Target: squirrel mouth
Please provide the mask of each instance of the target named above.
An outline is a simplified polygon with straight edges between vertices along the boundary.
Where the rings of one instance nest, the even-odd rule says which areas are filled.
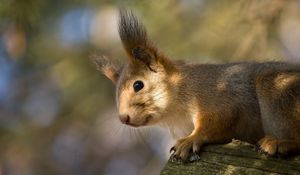
[[[135,127],[143,126],[147,125],[153,116],[151,115],[146,115],[144,121],[140,124],[128,123],[128,125]]]
[[[145,125],[151,120],[152,116],[153,115],[147,115],[143,123],[143,125]]]

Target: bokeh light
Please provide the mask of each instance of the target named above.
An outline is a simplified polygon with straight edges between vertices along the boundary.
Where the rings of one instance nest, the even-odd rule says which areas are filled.
[[[0,5],[0,175],[31,175],[35,174],[90,175],[98,174],[113,175],[122,174],[126,175],[141,174],[147,175],[158,174],[170,156],[168,150],[175,141],[167,130],[160,127],[132,128],[121,124],[116,111],[114,85],[96,70],[88,57],[94,53],[103,54],[122,62],[126,62],[126,54],[122,48],[117,29],[119,7],[130,7],[145,24],[149,35],[161,50],[174,59],[204,63],[222,63],[232,61],[259,61],[284,60],[299,62],[300,54],[300,1],[275,0],[271,1],[249,0],[241,1],[209,0],[167,0],[158,2],[133,0],[129,1],[116,0],[112,1],[97,0],[81,1],[38,0],[16,1],[3,0]]]

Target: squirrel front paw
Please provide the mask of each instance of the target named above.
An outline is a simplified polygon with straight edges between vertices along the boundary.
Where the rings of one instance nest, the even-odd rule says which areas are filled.
[[[193,136],[188,136],[188,137],[178,140],[176,144],[170,149],[171,154],[172,152],[172,157],[178,160],[181,160],[187,163],[188,159],[192,153],[198,154],[200,150],[201,145],[202,145],[199,139],[197,139]]]

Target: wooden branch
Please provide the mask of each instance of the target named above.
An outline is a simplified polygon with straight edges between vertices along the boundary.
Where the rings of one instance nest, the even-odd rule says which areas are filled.
[[[255,146],[239,141],[235,140],[230,143],[223,145],[211,145],[204,147],[197,160],[191,163],[180,163],[176,161],[171,158],[161,172],[161,175],[172,175],[205,174],[253,174],[257,175],[262,174],[300,174],[300,155],[298,156],[286,159],[280,158],[273,158],[269,157],[264,154],[258,152]]]

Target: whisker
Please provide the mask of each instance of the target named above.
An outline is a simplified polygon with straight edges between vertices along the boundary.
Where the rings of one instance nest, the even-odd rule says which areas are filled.
[[[145,139],[142,133],[143,130],[139,129],[134,130],[136,131],[137,137],[140,143],[142,143],[143,146],[147,147],[147,149],[151,149],[148,143]]]
[[[119,126],[116,131],[115,129],[113,132],[110,132],[111,136],[115,137],[116,136],[119,138],[120,137],[120,133],[124,133],[119,131],[123,130],[122,129],[122,124],[120,128]]]
[[[130,127],[131,131],[131,133],[132,137],[131,135],[133,143],[139,143],[139,140],[136,134],[136,130],[135,132],[136,128]]]
[[[140,143],[144,144],[140,139],[138,135],[137,134],[137,130],[139,129],[135,128],[132,128],[132,130],[134,137],[136,143]]]
[[[101,117],[103,118],[99,119],[99,123],[101,126],[117,126],[115,125],[116,123],[114,122],[114,118],[108,117],[104,116],[106,117]],[[107,129],[106,128],[106,127],[103,129],[103,132],[107,135],[108,135],[112,134],[112,130],[111,128]],[[118,130],[120,129],[119,127]],[[114,131],[116,131],[115,129]]]
[[[145,127],[144,129],[143,127],[143,134],[144,132],[143,136],[147,138],[149,138],[150,137],[149,132],[149,128]]]
[[[142,130],[137,130],[137,133],[140,139],[141,140],[142,140],[143,145],[147,147],[149,147],[148,143],[145,139],[142,133]]]

